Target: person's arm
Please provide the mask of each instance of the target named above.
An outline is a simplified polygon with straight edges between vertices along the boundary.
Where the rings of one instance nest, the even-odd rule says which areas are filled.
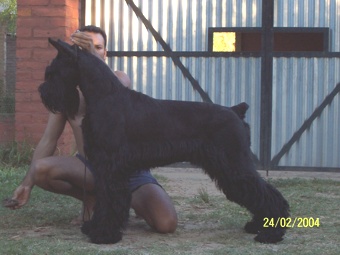
[[[129,77],[126,73],[122,71],[116,70],[117,71],[113,71],[113,72],[124,86],[130,89],[132,89],[131,82],[130,78]]]
[[[80,47],[84,50],[96,56],[102,60],[104,61],[103,57],[96,51],[102,49],[96,49],[96,47],[103,47],[100,45],[94,45],[92,37],[87,34],[84,32],[77,31],[71,35],[71,41],[75,44]],[[106,50],[104,49],[103,49],[104,51]]]
[[[67,119],[63,114],[58,113],[56,114],[50,113],[48,119],[47,125],[46,127],[43,135],[37,146],[33,155],[32,162],[32,164],[35,160],[47,157],[53,155],[57,146],[57,142],[61,135],[64,129]]]
[[[57,144],[57,142],[63,131],[66,123],[66,118],[61,114],[54,114],[50,113],[45,131],[41,139],[36,147],[32,158],[31,165],[24,178],[20,185],[16,189],[13,194],[12,198],[6,207],[13,209],[17,209],[23,206],[28,202],[31,191],[35,184],[34,177],[34,164],[36,160],[51,156],[54,154]]]

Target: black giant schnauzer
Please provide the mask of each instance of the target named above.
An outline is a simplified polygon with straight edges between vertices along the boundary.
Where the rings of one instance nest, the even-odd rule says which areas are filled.
[[[202,168],[225,194],[228,199],[248,209],[254,217],[244,226],[247,232],[257,234],[254,240],[265,243],[275,243],[282,240],[286,229],[279,227],[263,228],[264,217],[276,220],[289,216],[289,205],[277,189],[263,180],[255,169],[250,148],[249,126],[242,120],[248,107],[245,103],[229,108],[209,103],[157,100],[124,87],[108,66],[94,55],[61,41],[54,41],[50,39],[50,43],[58,50],[58,55],[46,69],[45,81],[39,88],[43,103],[52,112],[60,112],[72,117],[78,111],[79,97],[77,88],[78,84],[85,99],[86,105],[86,114],[82,123],[86,156],[92,164],[95,170],[96,205],[91,220],[84,223],[82,230],[95,243],[115,243],[121,240],[122,232],[128,220],[131,196],[128,187],[129,174],[140,169],[151,168],[177,162],[189,162]]]

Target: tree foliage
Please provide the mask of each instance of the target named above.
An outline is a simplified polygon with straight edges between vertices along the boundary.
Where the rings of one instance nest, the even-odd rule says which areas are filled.
[[[0,24],[4,26],[7,33],[12,33],[14,34],[16,30],[17,7],[17,0],[1,0],[0,5]]]

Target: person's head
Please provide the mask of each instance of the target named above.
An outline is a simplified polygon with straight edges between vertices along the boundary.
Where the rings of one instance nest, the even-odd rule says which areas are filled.
[[[89,26],[85,26],[79,29],[79,31],[84,32],[92,38],[95,49],[98,54],[104,59],[106,58],[106,54],[107,52],[106,48],[107,44],[107,36],[105,32],[105,31],[98,27],[91,25],[87,25]]]
[[[80,32],[83,32],[90,36],[91,36],[95,49],[99,56],[103,59],[107,58],[106,57],[107,49],[106,51],[107,40],[107,36],[105,32],[105,31],[98,27],[92,25],[88,25],[79,29]],[[131,81],[127,74],[121,71],[115,71],[114,73],[126,88],[132,89],[131,86]]]

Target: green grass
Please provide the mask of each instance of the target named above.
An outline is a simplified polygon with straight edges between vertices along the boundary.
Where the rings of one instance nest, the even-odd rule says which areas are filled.
[[[30,202],[24,208],[14,211],[0,206],[0,254],[10,255],[15,254],[23,255],[38,254],[119,254],[135,255],[144,254],[167,255],[180,254],[210,254],[214,255],[237,254],[243,255],[248,254],[297,254],[301,255],[314,254],[339,255],[340,245],[340,182],[325,180],[286,179],[270,181],[281,191],[290,203],[292,217],[311,217],[320,219],[321,226],[317,228],[293,228],[288,230],[284,240],[278,244],[260,244],[253,241],[254,235],[247,234],[241,229],[250,216],[246,210],[233,203],[226,201],[222,195],[212,195],[203,189],[197,191],[197,195],[193,197],[173,197],[179,219],[178,230],[173,234],[163,235],[155,233],[142,221],[132,217],[122,242],[114,245],[97,245],[89,243],[87,239],[80,231],[79,227],[70,225],[70,221],[77,216],[81,207],[79,202],[73,199],[43,191],[37,188],[33,190]],[[16,167],[0,166],[0,198],[10,197],[13,191],[22,179],[28,166]]]

